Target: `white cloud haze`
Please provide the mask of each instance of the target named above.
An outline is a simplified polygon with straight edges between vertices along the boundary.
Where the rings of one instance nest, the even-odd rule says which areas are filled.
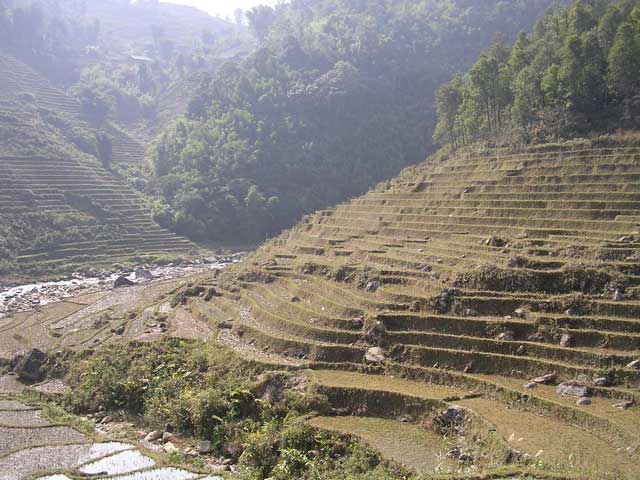
[[[274,5],[278,2],[275,0],[167,0],[163,3],[170,3],[193,6],[214,15],[218,15],[224,18],[228,16],[233,19],[233,13],[235,9],[240,8],[246,10],[261,4],[267,4]]]

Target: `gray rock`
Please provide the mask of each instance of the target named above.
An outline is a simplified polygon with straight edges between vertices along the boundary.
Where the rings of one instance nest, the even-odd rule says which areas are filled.
[[[299,297],[295,296],[290,299],[290,301],[293,303],[300,303],[301,301],[301,299]]]
[[[29,382],[35,382],[40,381],[44,378],[45,374],[42,370],[48,359],[48,357],[45,353],[35,347],[15,365],[14,371],[20,379]]]
[[[506,332],[502,332],[496,336],[496,340],[501,341],[514,341],[515,339],[513,333],[509,331]]]
[[[525,318],[527,314],[526,310],[523,308],[519,308],[514,311],[514,315],[519,318]]]
[[[119,276],[114,282],[113,287],[115,288],[119,288],[132,286],[135,284],[125,276]]]
[[[163,432],[161,431],[156,430],[156,431],[149,432],[145,437],[145,441],[150,442],[154,442],[161,439],[163,436]]]
[[[533,382],[531,382],[524,385],[524,388],[529,389],[533,389],[537,388],[538,384]]]
[[[155,278],[153,274],[148,270],[143,268],[139,268],[134,271],[134,276],[136,279],[145,280],[152,280]]]
[[[214,451],[213,446],[211,441],[203,440],[205,441],[201,441],[198,445],[197,450],[200,454],[208,454]]]
[[[554,373],[550,373],[552,374],[548,374],[535,378],[533,381],[534,383],[547,385],[552,383],[556,381],[557,375]]]
[[[577,405],[582,406],[590,405],[592,402],[590,398],[586,397],[580,397],[576,402]]]
[[[556,394],[563,396],[570,396],[582,398],[583,397],[589,397],[591,394],[590,388],[576,381],[567,381],[569,382],[564,382],[559,385],[556,390]]]
[[[635,360],[627,364],[626,367],[629,368],[639,370],[640,368],[640,358],[639,360]]]
[[[365,289],[366,292],[371,292],[371,293],[375,292],[379,289],[381,285],[379,281],[371,281],[366,284]]]
[[[171,442],[167,442],[163,447],[165,453],[170,454],[174,454],[179,452],[180,451],[176,445]]]
[[[173,433],[169,432],[164,432],[162,436],[162,442],[165,443],[173,442],[175,441],[175,437]]]
[[[635,404],[635,401],[633,400],[629,400],[631,401],[626,401],[613,405],[615,409],[616,408],[617,408],[625,410],[629,408]]]
[[[368,349],[365,355],[365,361],[369,363],[383,363],[386,359],[386,355],[383,349],[379,347],[373,347]]]
[[[620,290],[616,289],[613,296],[613,300],[616,301],[621,301],[625,300],[625,296],[624,295]]]
[[[461,454],[461,451],[459,447],[455,447],[447,452],[447,457],[450,458],[459,458]]]
[[[520,345],[517,350],[515,354],[520,356],[525,354],[526,352],[526,348],[524,345]]]
[[[610,382],[609,382],[608,378],[604,377],[599,377],[601,378],[596,378],[593,382],[594,386],[597,387],[606,387],[610,386]]]
[[[435,416],[432,422],[436,430],[441,431],[448,429],[456,425],[460,424],[464,421],[466,417],[466,413],[464,408],[459,406],[454,405],[447,408],[446,410]]]
[[[560,342],[560,346],[563,347],[567,348],[573,346],[574,341],[574,337],[570,334],[566,333],[561,336]]]
[[[384,338],[387,334],[387,330],[384,324],[380,321],[376,321],[371,324],[366,326],[363,332],[362,337],[364,341],[373,345],[379,344]]]

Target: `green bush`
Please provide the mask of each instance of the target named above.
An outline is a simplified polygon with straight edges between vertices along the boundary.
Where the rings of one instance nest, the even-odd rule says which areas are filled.
[[[302,416],[326,403],[326,399],[303,400],[304,393],[278,395],[272,403],[257,397],[259,368],[237,357],[234,352],[218,345],[167,339],[153,344],[134,343],[107,347],[92,354],[85,353],[63,358],[67,369],[66,379],[72,389],[63,397],[63,405],[77,413],[124,409],[141,416],[150,428],[161,428],[169,422],[179,431],[212,441],[216,454],[235,458],[239,463],[242,479],[262,480],[268,478],[276,480],[337,478],[338,471],[345,478],[392,478],[396,479],[407,478],[404,473],[398,476],[373,452],[347,437],[314,429],[304,422]],[[288,378],[296,373],[284,371],[274,376],[262,375],[261,379],[277,378],[283,389]]]

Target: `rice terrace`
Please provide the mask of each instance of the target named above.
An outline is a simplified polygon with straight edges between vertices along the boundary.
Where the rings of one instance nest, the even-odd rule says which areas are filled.
[[[0,0],[0,480],[537,480],[640,480],[640,0],[366,0],[215,1],[99,0]]]

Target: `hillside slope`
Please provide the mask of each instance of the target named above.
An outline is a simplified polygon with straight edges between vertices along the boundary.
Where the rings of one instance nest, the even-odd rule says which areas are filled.
[[[223,336],[228,342],[261,358],[264,352],[279,354],[310,368],[387,374],[371,378],[360,373],[318,372],[319,387],[341,411],[396,418],[409,412],[426,414],[430,411],[421,382],[440,384],[481,395],[480,399],[460,401],[460,405],[480,416],[518,451],[543,457],[545,465],[572,464],[598,478],[595,472],[612,474],[614,478],[637,478],[640,417],[632,403],[638,403],[640,335],[638,288],[640,279],[640,144],[635,138],[607,138],[516,151],[493,151],[442,156],[405,172],[402,177],[335,209],[319,212],[258,250],[254,256],[213,284],[222,296],[193,306],[206,320],[233,323],[236,337]],[[563,395],[556,393],[556,384],[572,380],[578,388]],[[601,450],[591,455],[585,445],[597,440]],[[402,384],[388,376],[404,376],[415,381]],[[533,377],[551,376],[530,384]]]
[[[3,279],[15,273],[25,276],[54,273],[61,269],[69,271],[81,265],[99,266],[143,255],[186,254],[193,248],[193,244],[156,226],[140,196],[119,177],[103,168],[94,157],[82,153],[76,146],[90,135],[79,113],[79,106],[24,64],[7,55],[0,55],[0,135],[2,142],[0,150],[0,263]],[[142,146],[114,127],[113,151],[114,163],[136,163],[142,161],[144,151]]]

